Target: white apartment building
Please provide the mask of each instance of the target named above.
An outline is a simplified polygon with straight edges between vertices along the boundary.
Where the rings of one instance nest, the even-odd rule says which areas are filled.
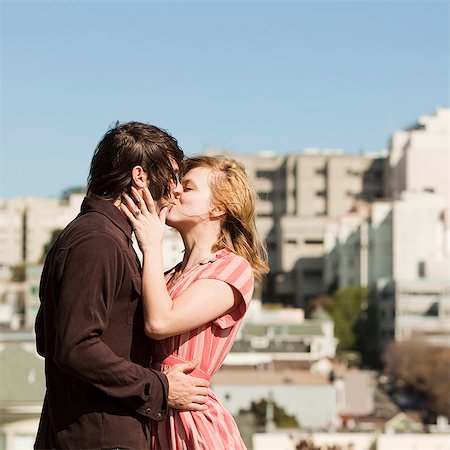
[[[0,267],[17,266],[22,264],[29,265],[34,265],[42,263],[45,245],[50,241],[53,233],[63,229],[79,214],[82,201],[85,193],[74,192],[69,194],[61,199],[51,198],[28,197],[13,199],[0,199]],[[164,263],[167,268],[172,267],[182,259],[183,245],[178,233],[168,227],[163,245],[165,259]]]
[[[403,192],[398,200],[386,199],[374,202],[355,212],[344,215],[335,223],[330,223],[327,229],[326,244],[326,273],[324,279],[327,286],[334,283],[339,287],[351,285],[373,285],[380,279],[410,280],[421,279],[444,279],[450,277],[450,253],[447,243],[448,227],[446,219],[444,198],[439,194],[424,192]]]
[[[81,192],[72,192],[60,199],[31,197],[12,199],[0,199],[0,266],[2,270],[0,282],[0,325],[9,325],[12,329],[23,328],[28,329],[32,328],[39,305],[39,284],[45,248],[51,239],[54,232],[60,231],[78,215],[84,196]],[[175,230],[168,228],[163,245],[164,257],[164,265],[166,269],[171,268],[182,259],[183,244],[179,235]],[[8,267],[25,265],[26,280],[22,282],[14,282],[10,280],[11,274]],[[140,254],[137,243],[135,243],[136,252]]]
[[[383,197],[383,182],[384,160],[383,155],[377,154],[347,155],[340,150],[329,150],[307,149],[302,153],[281,156],[267,151],[257,155],[235,155],[228,152],[207,148],[205,153],[211,155],[223,154],[234,158],[243,164],[259,195],[257,224],[259,232],[266,240],[269,252],[271,272],[268,276],[264,297],[268,301],[276,301],[301,307],[305,306],[307,300],[324,292],[324,271],[327,231],[329,226],[334,223],[343,215],[354,210],[361,201],[370,201]]]
[[[51,238],[53,231],[63,229],[79,212],[84,195],[80,193],[72,193],[63,199],[31,197],[12,199],[0,199],[0,264],[10,266],[25,264],[37,264],[41,262],[45,246]]]
[[[416,338],[437,346],[450,346],[450,279],[419,279],[406,281],[387,279],[379,279],[376,285],[376,298],[379,322],[378,337],[381,348],[384,348],[391,340],[402,341]]]
[[[394,433],[387,431],[383,433],[354,432],[350,433],[338,432],[314,433],[307,433],[294,430],[283,431],[279,430],[269,433],[255,433],[252,440],[253,446],[253,450],[297,450],[301,441],[311,442],[316,448],[325,449],[331,449],[336,448],[344,450],[371,450],[375,448],[378,450],[448,450],[448,433],[439,433],[434,434],[426,433],[403,433],[405,432]]]
[[[450,179],[449,175],[450,165],[450,108],[437,108],[436,113],[432,115],[426,115],[419,117],[417,124],[405,130],[395,132],[391,139],[389,154],[386,160],[385,196],[396,199],[405,191],[414,192],[436,192],[444,196],[448,209],[450,205]]]
[[[327,230],[324,282],[326,286],[368,285],[375,286],[378,310],[380,347],[384,347],[390,340],[405,340],[419,334],[434,344],[450,346],[450,219],[449,181],[450,177],[450,109],[439,108],[435,115],[421,117],[418,125],[408,130],[394,133],[386,163],[385,198],[359,204],[356,211],[342,215],[336,223],[330,223]]]

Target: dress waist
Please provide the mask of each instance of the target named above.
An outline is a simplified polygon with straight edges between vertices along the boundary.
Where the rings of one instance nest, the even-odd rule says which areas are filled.
[[[162,372],[172,366],[178,364],[182,363],[186,363],[187,361],[173,354],[169,355],[157,354],[152,357],[151,367],[156,370],[158,370]],[[211,380],[211,376],[199,368],[197,366],[193,371],[188,374],[189,375],[209,381]]]

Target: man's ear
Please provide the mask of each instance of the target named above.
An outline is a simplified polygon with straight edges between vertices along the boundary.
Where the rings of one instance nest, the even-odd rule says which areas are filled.
[[[131,173],[132,181],[132,185],[139,190],[142,190],[143,188],[148,186],[148,177],[146,173],[141,166],[134,166]]]
[[[226,212],[222,207],[215,205],[211,205],[210,212],[210,218],[215,219],[224,218]]]

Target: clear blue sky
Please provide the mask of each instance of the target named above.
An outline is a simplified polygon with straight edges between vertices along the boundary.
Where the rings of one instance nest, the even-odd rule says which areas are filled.
[[[433,113],[436,107],[449,105],[449,3],[445,1],[296,1],[196,2],[62,1],[1,1],[1,150],[0,197],[39,196],[59,196],[64,189],[85,184],[90,159],[96,144],[111,122],[136,120],[153,123],[170,131],[188,154],[201,152],[206,145],[233,150],[238,153],[252,153],[267,149],[282,153],[297,152],[306,147],[332,147],[355,153],[362,149],[376,151],[385,148],[392,131],[410,126],[422,114]]]

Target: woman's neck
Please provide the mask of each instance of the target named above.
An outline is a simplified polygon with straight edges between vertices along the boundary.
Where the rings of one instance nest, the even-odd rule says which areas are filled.
[[[214,230],[203,229],[201,232],[196,233],[192,230],[185,234],[181,234],[185,247],[185,251],[181,267],[181,271],[191,267],[201,261],[209,257],[213,254],[212,248],[218,237],[218,233]]]

